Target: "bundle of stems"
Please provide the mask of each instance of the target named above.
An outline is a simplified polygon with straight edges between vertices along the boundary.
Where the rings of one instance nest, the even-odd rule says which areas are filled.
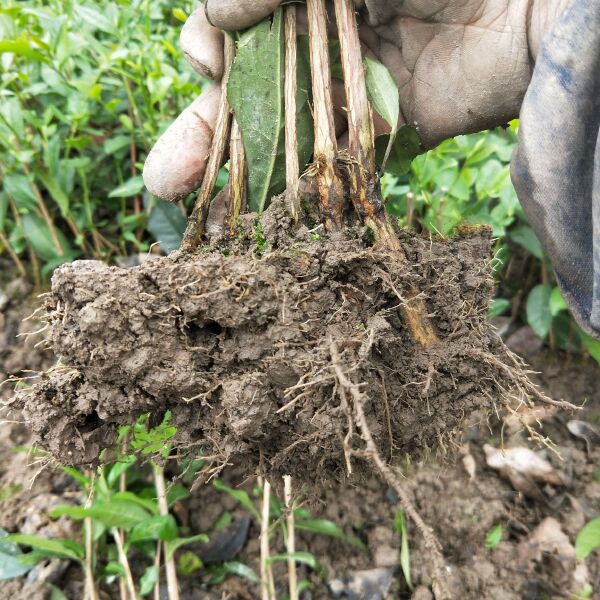
[[[336,140],[327,29],[327,15],[324,0],[307,0],[312,87],[312,110],[314,122],[314,146],[313,161],[304,174],[313,178],[318,192],[320,215],[327,231],[334,232],[344,228],[343,214],[350,204],[362,221],[373,230],[376,240],[390,248],[399,249],[398,241],[386,218],[375,160],[372,112],[367,93],[355,11],[352,0],[334,0],[338,27],[347,101],[349,148],[340,151]],[[217,176],[225,157],[229,139],[230,170],[227,198],[227,231],[234,236],[236,221],[246,205],[246,165],[240,128],[231,113],[227,98],[229,73],[235,57],[235,41],[225,33],[225,73],[222,83],[221,101],[211,151],[204,178],[184,236],[183,249],[191,252],[205,235],[205,225]],[[285,7],[285,79],[284,86],[285,108],[286,176],[286,194],[290,211],[296,221],[299,217],[298,183],[301,176],[298,157],[296,101],[297,75],[297,42],[296,7],[292,4]]]
[[[331,87],[331,74],[325,0],[306,0],[308,22],[312,88],[312,110],[314,126],[314,144],[313,161],[303,175],[313,179],[316,188],[322,222],[328,232],[334,234],[344,229],[344,215],[350,208],[373,233],[377,244],[402,261],[404,256],[398,239],[386,216],[376,164],[372,110],[368,98],[354,0],[333,0],[337,25],[347,104],[348,148],[339,150],[336,137]],[[235,45],[232,39],[225,33],[225,62],[226,66],[220,110],[207,171],[185,234],[183,248],[189,251],[197,245],[203,234],[213,188],[225,155],[226,143],[230,138],[230,169],[227,218],[227,229],[234,235],[236,221],[246,205],[246,169],[241,131],[229,111],[226,89],[229,72],[234,59]],[[399,495],[409,514],[421,532],[434,557],[433,574],[437,584],[439,598],[450,598],[445,589],[445,563],[433,531],[421,520],[395,470],[382,460],[362,410],[363,397],[357,385],[351,382],[341,368],[336,347],[332,341],[332,368],[341,387],[354,401],[353,418],[365,444],[363,455]],[[296,9],[292,4],[285,7],[285,73],[284,86],[286,158],[286,195],[291,213],[295,220],[299,219],[298,181],[299,177],[296,103],[297,45]],[[416,289],[404,290],[404,297],[398,292],[404,318],[413,339],[424,348],[437,342],[437,336],[427,317],[426,305]],[[263,575],[263,597],[269,597],[272,584],[266,571]],[[268,555],[267,536],[263,531],[263,555]]]

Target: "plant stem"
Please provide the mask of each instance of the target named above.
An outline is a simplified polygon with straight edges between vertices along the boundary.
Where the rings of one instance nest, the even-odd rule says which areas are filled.
[[[2,232],[0,232],[0,242],[4,247],[8,253],[15,265],[21,277],[25,278],[27,276],[27,272],[23,263],[19,257],[16,253],[12,248],[8,240]]]
[[[164,470],[162,466],[153,463],[153,469],[160,515],[165,516],[169,514],[164,475]],[[179,587],[174,556],[169,556],[165,550],[165,565],[167,581],[168,594],[169,600],[179,600]]]
[[[121,577],[119,580],[120,597],[123,599],[128,599],[127,587],[127,583]],[[123,471],[119,477],[119,492],[126,492],[126,471]],[[125,455],[127,452],[129,434],[130,433],[126,432],[122,441],[121,448],[121,452]],[[132,596],[132,600],[134,600],[136,596]]]
[[[314,131],[315,135],[314,148],[314,162],[316,169],[316,181],[319,193],[322,215],[327,230],[340,230],[342,226],[342,213],[344,206],[344,189],[335,164],[337,156],[337,143],[335,133],[334,114],[331,93],[331,79],[329,58],[326,9],[324,0],[307,0],[307,6],[313,102]]]
[[[285,77],[284,90],[285,112],[286,192],[289,207],[293,219],[297,222],[299,210],[298,199],[299,163],[298,155],[296,94],[297,86],[297,29],[296,6],[292,4],[285,7]]]
[[[246,179],[246,161],[241,130],[235,118],[233,118],[231,128],[230,151],[230,167],[229,182],[230,186],[229,203],[227,218],[227,225],[231,236],[235,236],[235,227],[241,211],[245,209],[247,188]]]
[[[263,486],[262,514],[261,519],[260,548],[260,564],[261,588],[261,596],[262,600],[274,600],[273,577],[269,561],[270,556],[269,541],[270,505],[270,499],[271,487],[268,481],[265,480]]]
[[[231,117],[230,109],[227,97],[227,86],[229,74],[235,53],[235,43],[229,34],[224,34],[224,50],[225,70],[221,85],[221,96],[218,115],[212,142],[211,150],[202,183],[191,215],[188,220],[188,225],[183,238],[182,249],[187,252],[192,251],[197,245],[204,232],[206,219],[213,191],[225,153],[226,144],[230,127]]]
[[[136,590],[132,574],[126,554],[124,550],[123,540],[121,536],[121,532],[116,528],[111,531],[117,546],[119,561],[125,571],[125,575],[128,591],[130,596],[130,600],[138,600],[138,596]]]
[[[399,248],[399,243],[387,221],[376,170],[373,123],[371,110],[368,99],[364,73],[364,69],[355,11],[352,0],[334,0],[340,45],[340,53],[344,76],[347,105],[349,144],[349,158],[347,166],[349,195],[354,207],[365,223],[374,229],[378,238],[392,248]]]
[[[156,582],[154,588],[154,600],[160,600],[160,563],[162,543],[158,541],[156,548],[156,552],[154,564],[157,573],[157,577]]]
[[[98,596],[94,580],[93,565],[93,555],[94,551],[93,536],[93,520],[89,517],[84,520],[85,534],[85,596],[86,600],[98,600]],[[85,508],[89,508],[92,504],[94,496],[95,474],[92,478],[89,494],[85,504]]]
[[[292,501],[292,477],[287,474],[284,478],[284,498],[287,515],[286,519],[287,525],[286,551],[291,557],[295,552],[295,520]],[[295,559],[289,557],[287,562],[288,570],[289,592],[289,600],[298,600],[297,576]]]

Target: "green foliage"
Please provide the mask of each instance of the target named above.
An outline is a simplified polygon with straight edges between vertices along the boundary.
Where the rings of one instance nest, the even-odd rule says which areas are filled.
[[[298,509],[298,517],[296,520],[296,529],[313,533],[323,535],[337,539],[362,550],[365,550],[365,547],[361,540],[354,536],[346,535],[338,526],[328,519],[318,519],[310,518],[310,515],[304,510]]]
[[[244,147],[248,165],[248,205],[252,211],[262,212],[272,196],[282,192],[285,187],[284,42],[282,9],[278,9],[274,14],[272,21],[265,20],[241,34],[237,43],[237,53],[228,84],[228,98],[243,135]],[[298,142],[299,161],[302,169],[307,162],[312,150],[312,123],[308,100],[309,66],[300,51],[298,65],[297,119],[299,131]]]
[[[390,127],[392,136],[396,134],[400,112],[400,101],[398,88],[388,68],[380,62],[367,57],[364,61],[365,79],[368,97],[373,106],[374,110],[387,122]]]
[[[587,336],[576,326],[552,277],[552,269],[540,243],[527,221],[510,180],[509,164],[517,139],[518,122],[513,122],[506,128],[447,140],[434,149],[409,161],[400,161],[396,170],[393,150],[381,185],[389,212],[397,217],[401,226],[440,236],[450,236],[466,225],[489,225],[495,239],[493,269],[499,285],[499,297],[490,308],[490,316],[499,316],[513,309],[536,333],[553,347],[573,352],[584,350],[596,359],[600,360],[600,344]],[[378,138],[378,160],[385,150],[386,139]],[[418,154],[418,137],[413,140],[414,154]],[[523,298],[513,307],[512,298]],[[401,128],[395,146],[401,140]]]
[[[527,319],[529,324],[542,339],[546,338],[551,327],[553,315],[550,309],[550,301],[552,293],[552,286],[548,284],[539,284],[532,289],[528,296],[526,308],[527,314]]]
[[[580,531],[577,536],[575,544],[576,556],[578,560],[585,560],[589,555],[600,547],[600,518],[596,518],[586,524]]]
[[[504,533],[504,526],[501,524],[497,524],[488,531],[486,535],[485,542],[485,548],[489,550],[493,550],[499,545],[502,540]]]
[[[42,264],[44,274],[62,262],[81,256],[100,258],[147,250],[151,242],[164,237],[164,231],[157,231],[152,215],[158,203],[144,191],[140,173],[148,150],[175,115],[200,93],[200,80],[186,63],[176,45],[184,10],[191,11],[192,2],[185,2],[176,10],[168,0],[122,2],[117,0],[5,1],[0,11],[0,56],[3,68],[0,78],[0,235],[0,255],[8,244],[18,256],[33,252]],[[167,248],[173,248],[173,236],[164,241]]]
[[[61,558],[76,561],[80,561],[84,556],[84,548],[75,541],[67,539],[49,539],[32,535],[14,534],[7,536],[6,540],[12,542],[30,547],[34,549],[36,558]]]
[[[22,554],[17,544],[13,541],[7,539],[8,533],[0,528],[0,580],[12,579],[23,575],[29,571],[30,567],[22,563],[20,559]]]
[[[408,125],[404,125],[399,128],[397,132],[390,136],[386,135],[380,136],[375,140],[376,158],[378,164],[384,166],[387,173],[396,176],[406,175],[410,170],[413,159],[423,152],[420,138],[416,129]]]
[[[116,445],[120,449],[113,462],[98,469],[95,475],[70,467],[61,467],[62,471],[70,475],[82,490],[82,498],[94,498],[89,504],[57,506],[50,514],[51,518],[68,517],[83,524],[82,533],[84,538],[89,533],[92,545],[91,562],[86,555],[88,540],[85,544],[78,541],[17,534],[8,536],[0,529],[0,579],[19,577],[40,561],[55,557],[73,561],[83,568],[92,562],[95,577],[109,583],[126,576],[126,568],[116,544],[121,544],[126,557],[134,556],[139,580],[136,585],[141,596],[146,597],[153,591],[162,570],[155,565],[157,548],[162,545],[161,556],[166,560],[174,560],[179,575],[198,577],[207,585],[217,584],[230,576],[241,577],[253,583],[260,583],[253,569],[247,565],[234,561],[208,566],[192,551],[185,548],[191,544],[210,542],[207,533],[194,533],[179,524],[173,514],[161,512],[157,495],[159,478],[164,481],[164,470],[155,460],[170,458],[171,442],[177,431],[171,423],[171,414],[168,410],[157,427],[150,427],[149,415],[141,415],[133,425],[121,427]],[[314,519],[305,508],[293,507],[298,530],[331,537],[364,550],[362,542],[353,536],[349,536],[328,519]],[[256,487],[252,493],[230,487],[217,480],[212,483],[216,489],[236,499],[250,514],[260,529],[262,514],[252,496],[262,494],[261,488]],[[269,516],[269,534],[280,533],[287,537],[285,509],[281,501],[272,495]],[[320,576],[324,573],[315,556],[301,549],[292,555],[284,553],[271,556],[270,563],[293,559],[311,569]],[[181,462],[177,479],[191,485],[197,473],[205,463],[192,455]],[[166,487],[166,497],[168,508],[190,495],[189,489],[177,481]],[[231,524],[231,514],[225,511],[210,530],[216,531]],[[103,456],[114,456],[115,448],[103,451]],[[19,544],[31,551],[22,554]]]
[[[411,571],[411,567],[409,543],[409,539],[405,515],[403,510],[399,509],[396,513],[394,521],[394,525],[397,532],[401,538],[400,565],[405,579],[409,589],[413,590]]]

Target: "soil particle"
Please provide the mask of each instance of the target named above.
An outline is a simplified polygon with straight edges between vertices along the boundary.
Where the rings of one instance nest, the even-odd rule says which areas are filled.
[[[303,226],[293,236],[281,203],[274,202],[263,218],[260,249],[255,248],[256,226],[247,219],[238,239],[228,248],[206,250],[190,256],[178,253],[126,270],[91,261],[78,261],[56,269],[46,307],[53,347],[62,365],[50,371],[17,401],[40,444],[65,464],[95,463],[102,448],[113,444],[117,423],[130,422],[141,413],[171,410],[181,444],[201,446],[214,464],[243,463],[247,475],[260,470],[276,480],[285,472],[304,482],[343,480],[347,475],[347,459],[363,445],[352,424],[352,412],[332,370],[331,340],[339,350],[344,371],[365,394],[365,417],[382,454],[393,463],[407,454],[415,458],[452,445],[472,411],[488,415],[502,408],[510,390],[524,400],[521,368],[485,318],[494,286],[489,271],[490,233],[484,229],[457,239],[431,240],[404,232],[400,234],[402,253],[367,246],[360,238],[344,235],[314,240]],[[414,340],[404,317],[416,289],[440,341],[425,348]],[[358,477],[365,468],[358,463],[353,470]]]

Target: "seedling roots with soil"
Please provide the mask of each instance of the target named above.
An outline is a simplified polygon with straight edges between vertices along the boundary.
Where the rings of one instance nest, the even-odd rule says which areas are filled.
[[[54,273],[52,293],[46,300],[46,317],[52,327],[52,343],[61,363],[17,399],[41,444],[64,464],[97,464],[101,450],[116,442],[116,427],[148,411],[158,416],[170,409],[178,432],[175,445],[179,452],[202,449],[207,464],[201,477],[209,479],[230,463],[244,466],[247,475],[259,473],[276,486],[284,475],[292,475],[295,485],[330,485],[350,477],[358,481],[373,468],[397,492],[405,510],[424,535],[436,559],[432,567],[437,598],[446,598],[444,562],[437,539],[419,516],[403,486],[398,465],[406,455],[417,457],[454,448],[467,418],[475,412],[482,420],[532,401],[551,402],[530,383],[521,362],[508,351],[485,317],[494,289],[489,267],[490,233],[484,228],[454,239],[431,239],[395,230],[385,215],[375,158],[372,116],[365,83],[355,12],[351,0],[334,0],[347,100],[349,144],[346,151],[337,147],[333,117],[325,1],[307,0],[314,126],[314,159],[298,183],[296,59],[296,8],[287,7],[274,18],[285,23],[286,71],[282,101],[286,108],[287,191],[259,215],[243,212],[248,203],[247,157],[242,146],[244,116],[230,112],[226,81],[234,60],[235,44],[227,35],[224,92],[207,171],[180,251],[127,270],[85,260],[61,267]],[[227,147],[231,155],[230,182],[220,196],[228,202],[223,236],[204,246],[212,190]]]

